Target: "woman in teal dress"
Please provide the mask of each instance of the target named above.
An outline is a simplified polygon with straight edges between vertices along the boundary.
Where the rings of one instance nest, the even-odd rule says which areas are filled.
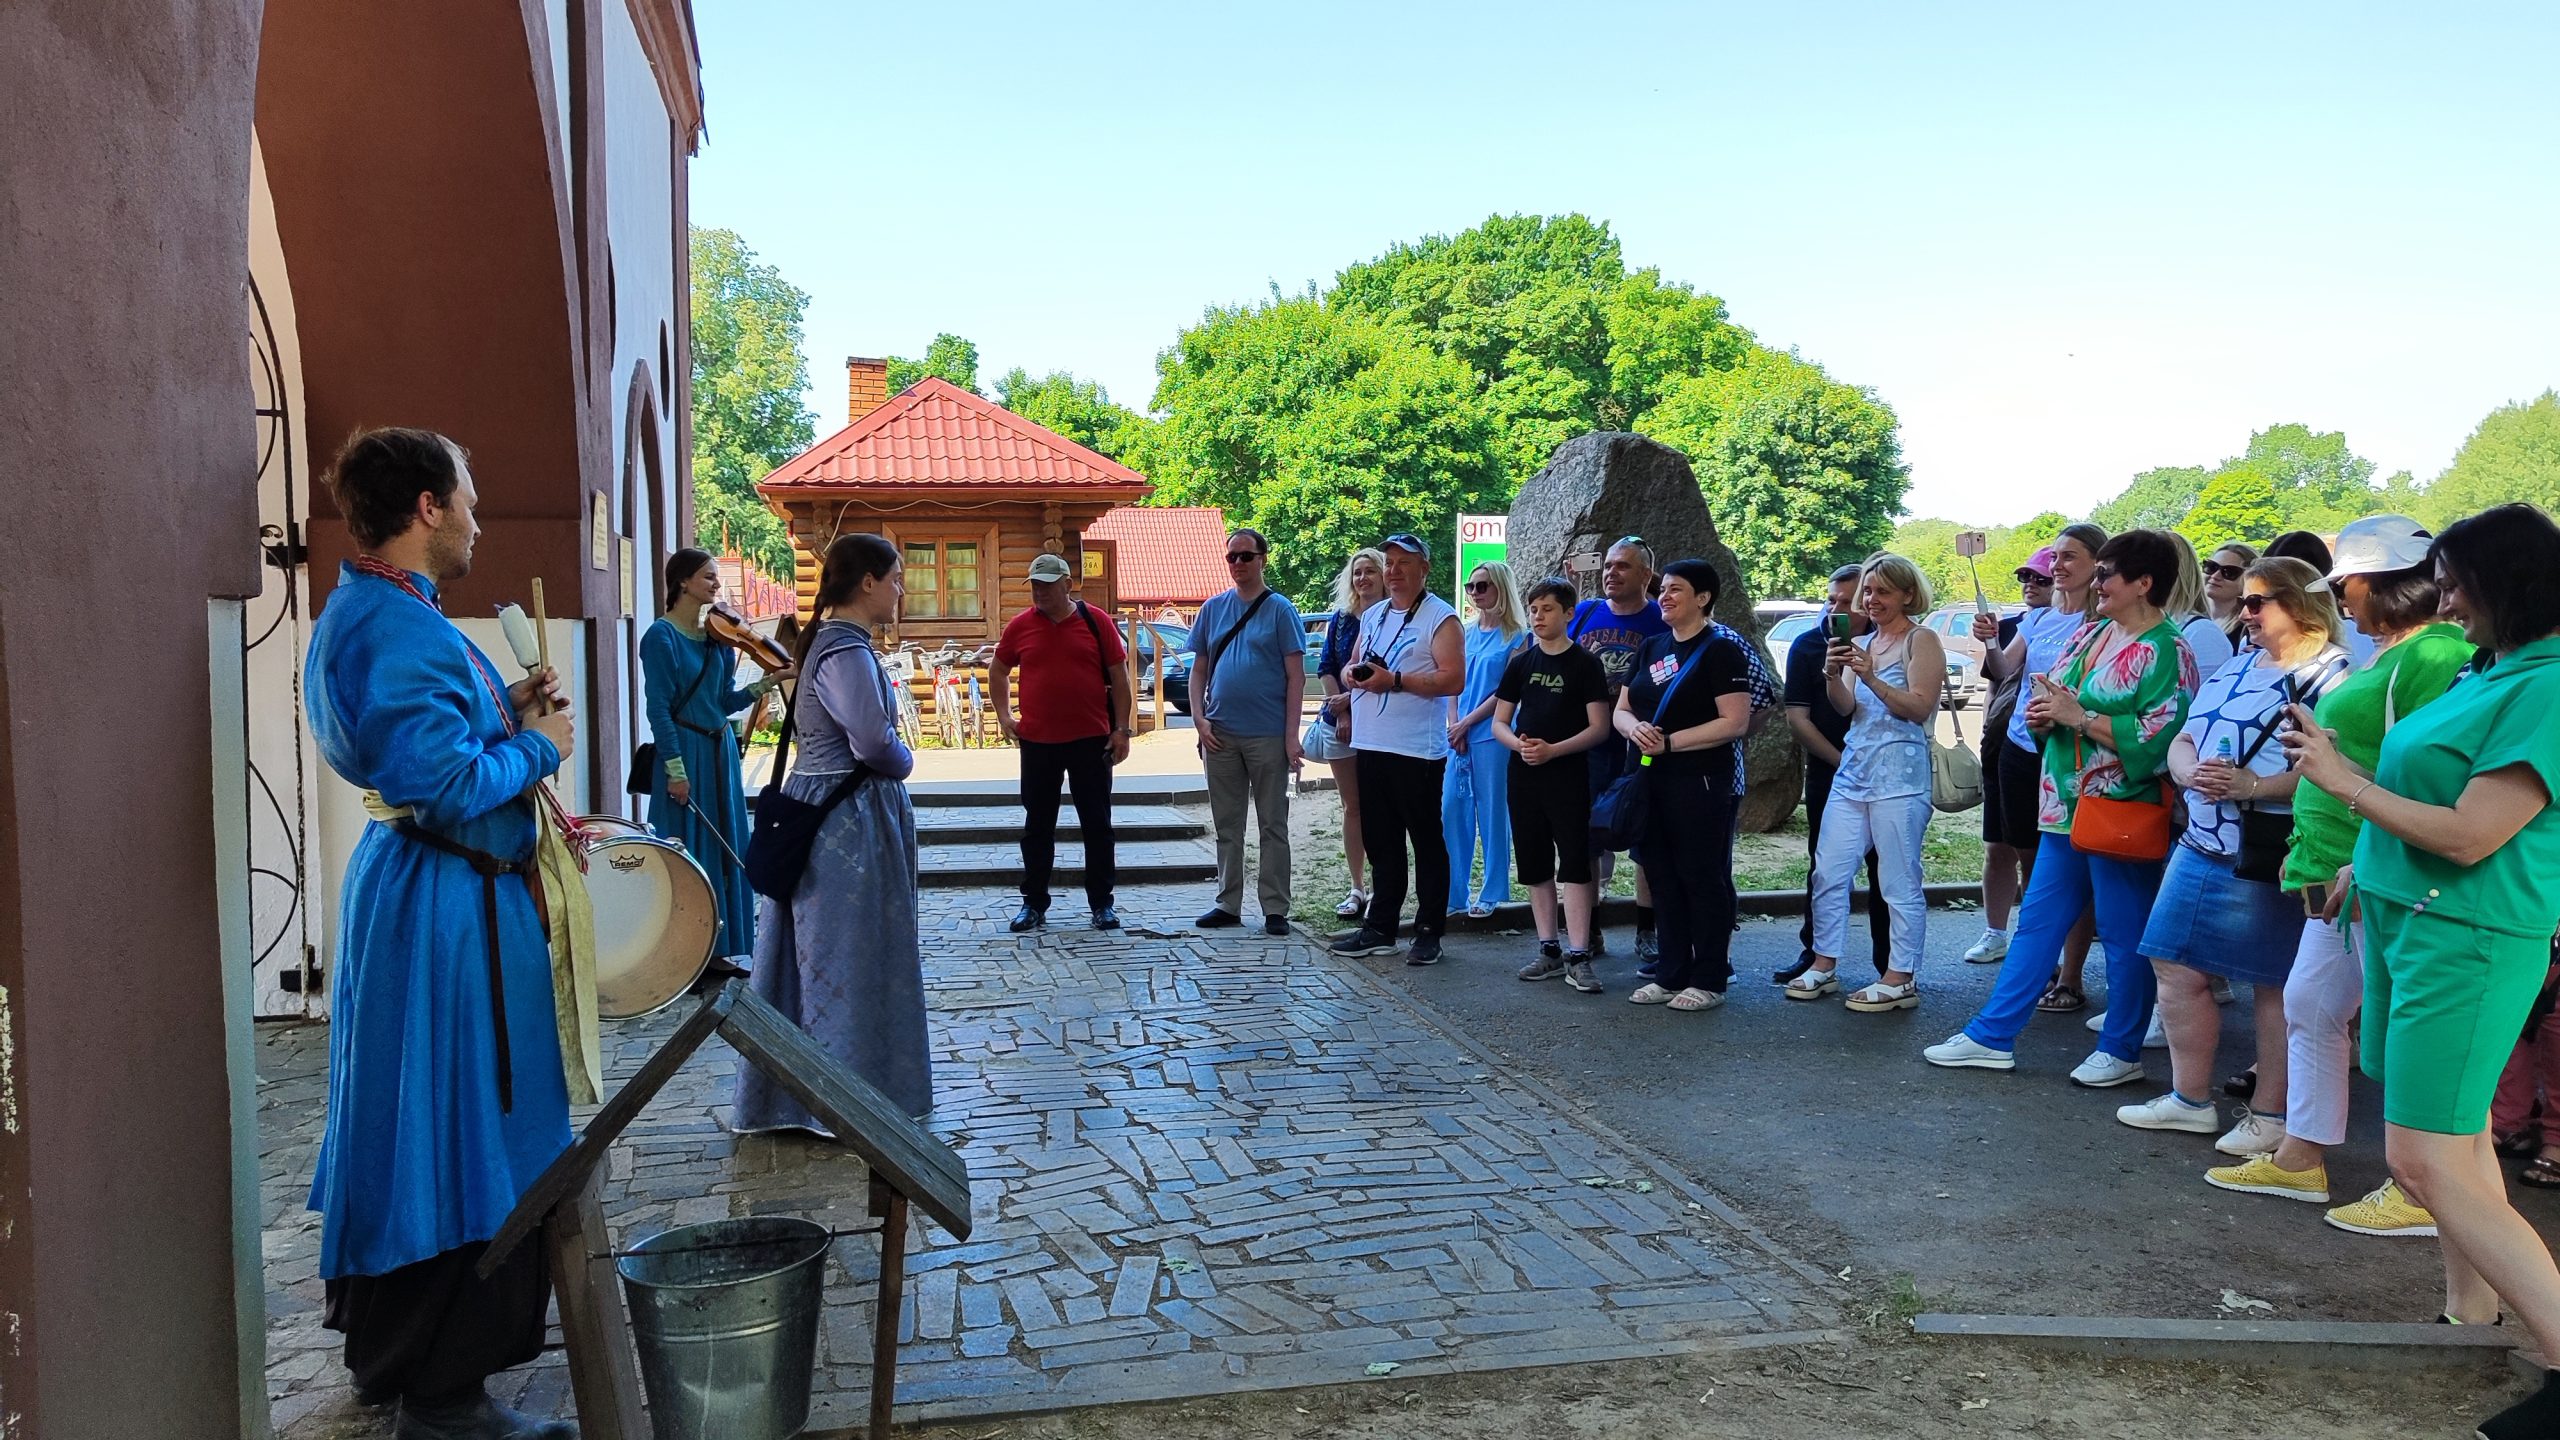
[[[647,724],[655,752],[647,819],[653,833],[681,843],[711,879],[721,918],[714,954],[741,957],[754,953],[756,898],[732,853],[742,856],[749,833],[738,742],[728,720],[791,672],[775,672],[741,687],[736,682],[738,653],[705,634],[702,613],[719,596],[720,570],[706,551],[687,547],[671,556],[665,566],[664,615],[646,631],[641,648]]]

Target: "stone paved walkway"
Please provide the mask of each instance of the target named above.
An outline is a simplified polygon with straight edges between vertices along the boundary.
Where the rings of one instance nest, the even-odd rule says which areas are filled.
[[[1406,1375],[1649,1355],[1823,1328],[1838,1318],[1820,1277],[1768,1247],[1719,1201],[1581,1122],[1556,1098],[1508,1077],[1357,968],[1332,960],[1304,936],[1195,935],[1171,920],[1206,908],[1207,886],[1150,886],[1122,897],[1133,929],[1114,937],[1066,925],[1028,940],[1004,933],[1013,897],[989,891],[927,893],[927,958],[938,1070],[935,1127],[971,1165],[978,1231],[969,1245],[922,1225],[901,1332],[901,1418],[968,1415],[1356,1380],[1383,1363]],[[862,1221],[863,1166],[843,1151],[799,1139],[730,1136],[722,1126],[736,1056],[714,1041],[618,1146],[607,1210],[623,1242],[672,1225],[745,1213],[792,1213],[843,1225]],[[302,1026],[261,1032],[272,1363],[279,1433],[291,1440],[348,1440],[389,1430],[350,1398],[318,1313],[317,1222],[300,1209],[321,1117],[326,1031]],[[874,1242],[842,1241],[829,1277],[812,1430],[858,1423],[864,1400]],[[611,1071],[627,1075],[674,1022],[671,1014],[611,1034]],[[529,1406],[566,1409],[557,1351],[513,1379]]]

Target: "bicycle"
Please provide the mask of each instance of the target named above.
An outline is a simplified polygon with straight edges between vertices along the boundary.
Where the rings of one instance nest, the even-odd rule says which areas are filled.
[[[951,665],[938,663],[934,667],[933,690],[936,726],[941,745],[945,748],[959,748],[962,740],[961,690]]]
[[[912,646],[903,646],[882,661],[884,671],[893,684],[895,709],[894,726],[902,741],[911,751],[919,746],[921,738],[921,712],[914,695],[913,681],[917,672],[917,650]]]

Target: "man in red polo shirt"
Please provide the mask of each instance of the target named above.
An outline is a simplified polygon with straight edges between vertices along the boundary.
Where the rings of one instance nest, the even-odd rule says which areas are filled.
[[[997,648],[991,674],[991,702],[1004,736],[1022,751],[1021,798],[1027,816],[1022,837],[1023,906],[1009,927],[1016,934],[1045,926],[1062,777],[1073,794],[1084,852],[1085,888],[1095,929],[1117,929],[1111,768],[1127,758],[1132,735],[1133,687],[1126,672],[1126,650],[1112,621],[1073,597],[1071,568],[1061,555],[1042,554],[1028,567],[1034,605],[1008,622]],[[1020,669],[1022,701],[1018,720],[1010,702],[1011,677]]]

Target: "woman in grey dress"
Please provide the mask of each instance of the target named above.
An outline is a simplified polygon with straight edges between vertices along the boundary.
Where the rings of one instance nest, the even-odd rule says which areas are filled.
[[[872,772],[821,824],[808,867],[789,903],[761,900],[752,982],[755,991],[908,1113],[921,1118],[932,1108],[932,1086],[918,931],[918,859],[914,816],[905,784],[914,758],[895,730],[892,684],[873,649],[872,634],[898,616],[904,582],[897,550],[877,535],[847,534],[833,541],[825,555],[813,625],[802,639],[792,720],[798,760],[784,781],[783,794],[815,803],[860,762]],[[800,1127],[824,1135],[824,1127],[758,1068],[740,1071],[733,1128],[741,1133]]]

